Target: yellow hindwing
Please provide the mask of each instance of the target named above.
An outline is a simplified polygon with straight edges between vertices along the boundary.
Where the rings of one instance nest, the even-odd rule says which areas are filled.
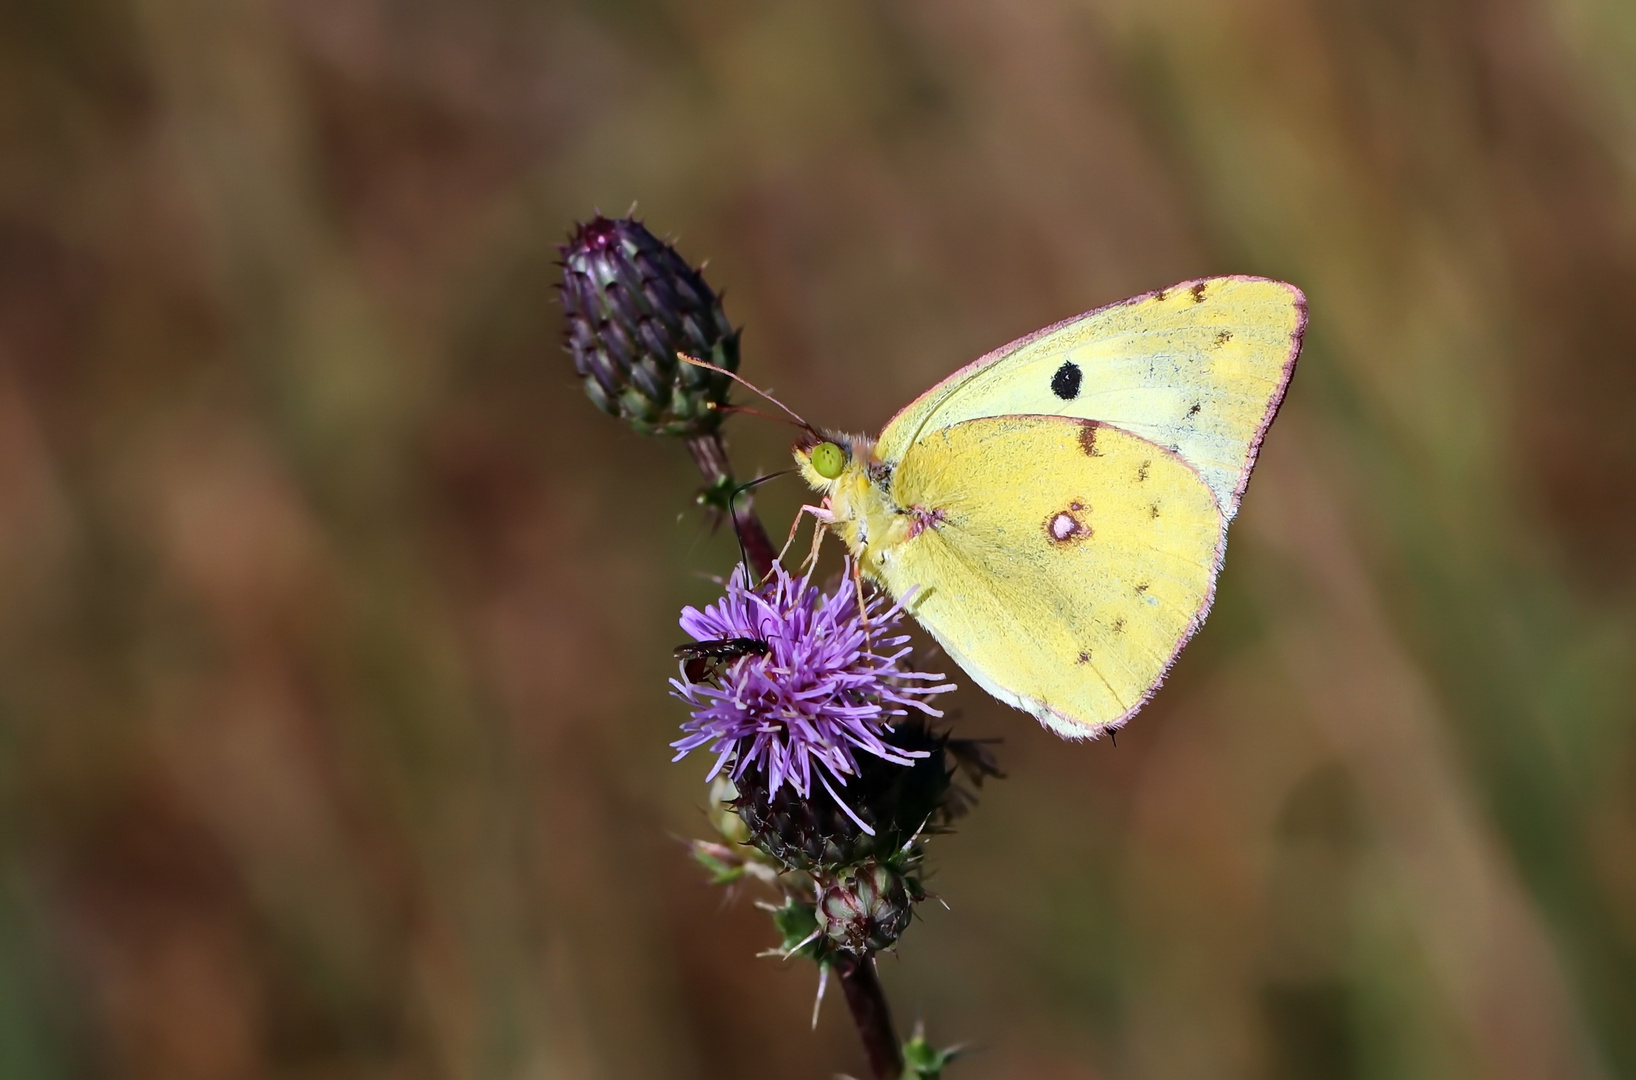
[[[990,693],[1034,715],[1064,735],[1081,738],[1122,723],[1145,701],[1209,608],[1226,525],[1209,486],[1175,453],[1114,426],[1064,417],[1007,415],[974,419],[930,431],[906,450],[891,476],[891,500],[923,527],[874,539],[867,562],[896,597],[915,589],[908,607],[954,659]]]

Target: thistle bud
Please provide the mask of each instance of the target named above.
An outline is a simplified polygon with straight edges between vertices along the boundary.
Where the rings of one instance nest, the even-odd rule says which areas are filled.
[[[578,227],[561,251],[563,272],[560,294],[566,317],[567,346],[589,398],[600,408],[645,434],[696,436],[715,430],[721,418],[716,409],[726,402],[731,381],[723,375],[678,361],[678,352],[735,372],[739,361],[739,331],[730,326],[719,300],[700,274],[636,220],[598,217]]]
[[[885,863],[866,863],[821,886],[816,911],[817,925],[835,947],[863,956],[891,947],[909,924],[913,902],[921,898],[918,886],[900,871]]]

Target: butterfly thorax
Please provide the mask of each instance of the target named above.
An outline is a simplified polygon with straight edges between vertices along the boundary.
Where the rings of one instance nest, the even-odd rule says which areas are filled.
[[[846,459],[837,477],[824,478],[813,466],[809,450],[798,446],[794,453],[800,472],[812,488],[824,496],[823,507],[829,512],[828,528],[841,538],[866,574],[880,581],[884,554],[912,538],[917,530],[917,518],[894,500],[891,493],[892,469],[876,455],[876,441],[864,435],[833,436],[832,441],[846,450]]]

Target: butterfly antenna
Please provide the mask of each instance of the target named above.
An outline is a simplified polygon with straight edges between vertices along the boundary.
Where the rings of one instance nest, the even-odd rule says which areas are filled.
[[[721,374],[736,382],[775,405],[789,416],[808,433],[821,437],[820,433],[802,417],[769,393],[763,390],[731,371],[680,352],[676,356],[685,363]]]
[[[795,424],[790,419],[747,406],[729,404],[717,406],[715,411],[725,414],[747,414],[775,421],[780,423]]]

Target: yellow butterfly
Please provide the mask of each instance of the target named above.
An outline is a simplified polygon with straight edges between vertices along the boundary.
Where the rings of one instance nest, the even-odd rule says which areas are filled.
[[[1147,701],[1209,610],[1223,557],[1227,524],[1236,513],[1260,444],[1293,373],[1307,319],[1304,294],[1290,284],[1235,275],[1190,281],[1071,318],[1004,346],[952,374],[894,416],[879,435],[814,437],[795,447],[802,477],[824,497],[821,506],[805,508],[843,539],[864,574],[897,597],[982,688],[1069,738],[1093,737],[1121,726]]]

